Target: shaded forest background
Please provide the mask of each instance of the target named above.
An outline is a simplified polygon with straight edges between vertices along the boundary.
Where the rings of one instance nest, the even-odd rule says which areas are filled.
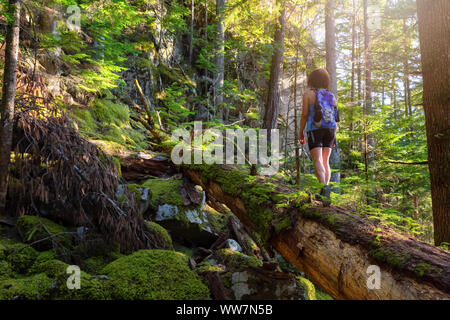
[[[164,131],[191,125],[193,120],[204,120],[209,127],[239,122],[231,127],[259,127],[264,121],[273,51],[277,44],[274,40],[280,10],[285,9],[284,41],[279,113],[277,124],[282,131],[284,158],[280,175],[293,184],[297,165],[301,174],[299,183],[302,188],[316,190],[307,152],[298,151],[299,163],[295,162],[295,149],[301,149],[295,138],[295,112],[300,113],[306,75],[315,68],[326,67],[325,24],[325,2],[315,1],[263,2],[251,1],[210,1],[42,1],[24,2],[22,24],[28,28],[22,34],[20,64],[33,69],[37,59],[44,65],[47,79],[51,80],[47,89],[78,122],[81,134],[110,148],[131,148],[137,150],[155,147],[148,140],[138,112],[133,106],[141,103],[133,82],[137,78],[154,112],[158,113]],[[425,125],[422,103],[422,84],[417,19],[415,1],[368,1],[368,16],[364,15],[364,2],[359,0],[335,1],[333,12],[336,28],[337,91],[342,122],[338,134],[340,162],[341,194],[334,194],[333,201],[390,223],[428,242],[432,240],[432,216],[426,142]],[[67,11],[68,5],[78,5],[81,10],[81,30],[69,30],[67,21],[75,22],[72,11]],[[371,64],[370,87],[366,71],[365,21],[368,25]],[[223,58],[223,85],[221,78],[221,58]],[[367,143],[367,136],[372,137],[374,143]]]

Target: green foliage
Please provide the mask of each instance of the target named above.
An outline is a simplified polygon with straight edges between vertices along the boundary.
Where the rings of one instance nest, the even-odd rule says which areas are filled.
[[[296,279],[299,286],[302,287],[305,293],[307,300],[317,300],[316,295],[316,290],[312,282],[307,279],[303,277],[297,276]]]

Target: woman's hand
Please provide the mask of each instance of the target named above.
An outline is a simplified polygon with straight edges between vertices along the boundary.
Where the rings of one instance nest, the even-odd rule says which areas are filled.
[[[303,134],[300,134],[299,140],[300,140],[301,145],[304,145],[305,143],[305,138]]]

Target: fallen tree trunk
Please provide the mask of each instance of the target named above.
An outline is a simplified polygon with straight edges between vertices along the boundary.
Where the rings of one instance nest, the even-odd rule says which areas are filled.
[[[450,252],[419,241],[412,237],[398,232],[393,229],[338,207],[332,206],[327,208],[321,207],[319,202],[314,202],[305,194],[267,177],[253,177],[243,170],[228,166],[206,165],[184,165],[183,172],[194,182],[202,186],[206,192],[220,202],[226,204],[245,225],[257,231],[267,243],[274,247],[282,256],[300,269],[313,281],[337,299],[450,299]],[[371,265],[379,266],[380,280],[378,290],[374,275]]]

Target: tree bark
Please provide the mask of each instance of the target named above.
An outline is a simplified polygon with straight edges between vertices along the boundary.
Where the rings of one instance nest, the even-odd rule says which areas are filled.
[[[295,153],[296,175],[296,185],[299,186],[300,184],[300,161],[299,156],[300,158],[299,145],[299,132],[298,117],[297,94],[297,81],[298,67],[298,63],[299,53],[297,48],[296,53],[296,57],[294,71],[294,84],[293,88],[294,100],[294,139]]]
[[[334,95],[337,102],[337,83],[336,48],[336,33],[334,13],[335,9],[334,0],[328,0],[326,4],[325,10],[326,46],[326,63],[330,78],[330,90]],[[331,153],[329,161],[332,172],[330,181],[336,183],[340,183],[340,154],[337,139],[335,145]],[[339,188],[337,184],[336,186],[333,186],[333,192],[339,193]]]
[[[304,272],[310,279],[337,299],[450,299],[450,252],[419,241],[408,235],[402,234],[390,228],[338,207],[322,207],[316,202],[308,203],[309,196],[299,200],[299,196],[284,200],[286,195],[298,193],[298,190],[286,186],[276,180],[258,176],[254,181],[248,181],[244,172],[236,191],[228,187],[229,179],[224,178],[229,174],[236,180],[240,176],[236,173],[237,167],[216,165],[212,167],[204,166],[183,166],[184,174],[206,191],[207,195],[228,206],[243,224],[257,232],[286,259]],[[374,265],[380,267],[380,289],[368,289],[371,275],[368,268]],[[276,186],[263,194],[260,201],[254,201],[259,189],[271,182]],[[261,219],[267,219],[272,213],[272,218],[261,223]]]
[[[268,130],[267,137],[269,142],[271,138],[271,133],[270,129],[276,128],[277,124],[277,120],[279,113],[280,90],[279,86],[282,73],[282,66],[284,50],[285,15],[285,5],[284,0],[277,0],[277,4],[281,4],[282,6],[275,32],[273,44],[274,48],[271,67],[269,84],[268,89],[268,93],[263,122],[263,128]]]
[[[450,191],[450,101],[449,94],[450,72],[450,26],[450,2],[446,0],[419,0],[417,1],[423,81],[423,105],[425,113],[428,153],[428,159],[430,175],[433,213],[434,235],[435,244],[439,245],[444,242],[450,243],[450,211],[449,207]]]
[[[20,17],[20,0],[9,0],[8,7],[8,12],[10,13],[12,20],[8,22],[6,39],[5,62],[2,95],[2,99],[0,107],[0,214],[3,214],[6,207],[6,198],[8,186],[10,157],[12,144],[15,97],[16,86],[18,55],[19,51]]]
[[[216,14],[218,18],[217,29],[218,39],[218,43],[216,57],[216,61],[217,75],[215,81],[215,107],[219,109],[218,114],[219,119],[226,121],[228,117],[228,113],[223,104],[223,97],[224,71],[224,44],[225,40],[224,29],[224,18],[225,0],[216,0]]]

